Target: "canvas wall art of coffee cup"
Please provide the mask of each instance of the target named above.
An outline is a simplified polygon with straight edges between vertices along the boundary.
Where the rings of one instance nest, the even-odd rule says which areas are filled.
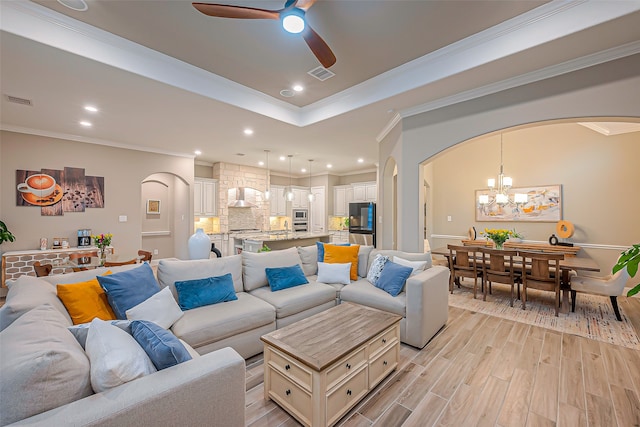
[[[52,194],[56,187],[56,181],[52,176],[45,174],[34,174],[27,178],[24,183],[18,184],[17,189],[23,193],[30,193],[41,198],[46,197]]]

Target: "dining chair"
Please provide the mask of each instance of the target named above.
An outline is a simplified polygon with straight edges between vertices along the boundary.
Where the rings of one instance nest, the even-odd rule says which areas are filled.
[[[465,277],[474,279],[473,294],[475,300],[477,293],[477,283],[479,278],[482,278],[482,269],[477,265],[477,261],[480,256],[479,252],[480,248],[473,246],[468,246],[452,245],[446,245],[449,250],[450,285],[450,292],[453,293],[454,283],[460,287],[460,279]]]
[[[146,262],[144,261],[150,262],[152,258],[152,253],[149,251],[142,250],[138,250],[138,256],[143,258],[140,258],[140,262]]]
[[[139,260],[136,258],[130,260],[119,262],[111,261],[113,262],[105,261],[104,263],[104,267],[112,267],[125,265],[136,264]]]
[[[605,277],[583,276],[573,276],[570,280],[570,284],[572,304],[572,312],[575,312],[576,294],[578,292],[586,293],[605,296],[609,296],[617,319],[618,321],[622,321],[617,302],[617,296],[622,295],[625,285],[630,277],[626,268],[623,268],[614,274]]]
[[[520,271],[515,268],[514,257],[518,256],[518,250],[501,249],[497,249],[482,247],[479,248],[482,255],[481,268],[482,266],[483,294],[483,300],[486,301],[487,289],[491,292],[492,283],[500,283],[510,285],[511,291],[510,306],[513,307],[514,293],[514,286],[517,286],[517,297],[520,298],[520,288],[521,278]]]
[[[554,292],[555,294],[555,315],[558,316],[560,303],[560,280],[561,276],[560,261],[564,259],[564,254],[558,253],[547,253],[528,251],[518,251],[519,256],[521,256],[523,264],[522,273],[522,283],[523,287],[522,294],[522,309],[526,310],[527,289],[531,288]]]
[[[41,264],[40,261],[35,261],[33,265],[36,276],[39,277],[48,276],[51,272],[53,268],[52,264]]]
[[[98,257],[98,252],[96,251],[91,251],[93,252],[70,253],[69,256],[69,260],[72,261],[81,259],[85,258]],[[74,272],[83,271],[87,270],[87,268],[86,267],[82,267],[78,266],[80,267],[72,267],[72,268]]]

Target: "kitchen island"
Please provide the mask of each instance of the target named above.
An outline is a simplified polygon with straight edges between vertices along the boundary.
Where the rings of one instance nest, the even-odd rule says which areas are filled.
[[[241,247],[243,251],[253,252],[257,252],[266,244],[272,250],[279,250],[299,246],[306,246],[315,244],[317,242],[329,243],[331,238],[330,234],[326,233],[298,232],[273,232],[268,233],[241,235],[235,235],[234,238],[236,242],[235,247]]]

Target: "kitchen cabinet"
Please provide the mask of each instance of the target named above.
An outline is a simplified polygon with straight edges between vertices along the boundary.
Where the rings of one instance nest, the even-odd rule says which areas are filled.
[[[292,208],[297,209],[308,209],[309,205],[308,200],[309,190],[307,189],[294,188],[292,189],[294,196],[292,203]]]
[[[202,178],[195,178],[194,183],[194,215],[198,217],[210,217],[218,215],[217,210],[218,183],[217,180]]]
[[[270,189],[271,195],[269,200],[270,206],[270,216],[283,216],[287,215],[287,204],[286,200],[284,196],[284,187],[280,186],[272,185]]]
[[[377,187],[376,183],[358,183],[352,185],[353,189],[353,202],[375,202],[377,198]]]
[[[350,186],[335,186],[334,189],[334,216],[348,216],[348,209],[347,190],[349,189],[352,195],[352,191]]]

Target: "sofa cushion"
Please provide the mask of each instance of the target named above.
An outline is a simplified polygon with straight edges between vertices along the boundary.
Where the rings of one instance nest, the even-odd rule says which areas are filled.
[[[1,374],[0,389],[0,404],[1,424],[5,425],[83,398],[92,394],[90,382],[90,365],[86,355],[74,337],[67,329],[68,320],[54,308],[47,304],[31,309],[0,333],[0,370]]]
[[[185,312],[183,317],[176,322],[171,328],[172,332],[179,338],[196,348],[209,344],[213,342],[267,325],[275,321],[275,308],[262,300],[241,291],[237,294],[238,300],[196,308]]]
[[[392,259],[393,262],[400,265],[412,268],[411,276],[417,274],[425,269],[427,262],[426,260],[420,261],[412,261],[396,256],[395,255]]]
[[[116,318],[114,313],[108,301],[106,294],[100,285],[96,277],[86,281],[68,284],[57,284],[56,289],[58,298],[62,301],[70,316],[74,325],[90,322],[93,318],[97,317],[103,320],[112,320]],[[104,274],[111,274],[109,271]]]
[[[305,274],[305,276],[309,276],[317,274],[318,264],[318,249],[317,245],[308,245],[310,246],[298,247],[297,250],[302,262],[302,268]]]
[[[288,267],[265,268],[265,271],[269,285],[272,291],[276,291],[302,285],[309,283],[305,276],[299,263]]]
[[[259,298],[265,301],[275,308],[276,312],[276,317],[279,319],[301,312],[336,299],[336,289],[330,285],[310,282],[309,284],[302,286],[285,289],[277,292],[272,292],[268,286],[262,287],[249,292],[254,296]]]
[[[287,267],[296,264],[302,264],[297,248],[293,247],[287,249],[275,251],[258,253],[242,252],[243,276],[244,290],[248,291],[268,285],[268,282],[265,269],[268,268]]]
[[[121,329],[97,318],[91,322],[85,346],[86,353],[91,361],[91,386],[96,393],[101,392],[157,371],[146,353],[131,335]]]
[[[432,268],[432,258],[430,252],[420,253],[412,253],[395,250],[389,250],[385,249],[383,250],[375,249],[370,252],[369,258],[369,266],[377,254],[381,254],[387,256],[392,260],[394,256],[402,258],[409,261],[426,261],[425,269]]]
[[[131,329],[133,337],[143,349],[149,357],[158,371],[192,359],[190,354],[177,337],[160,326],[152,322],[143,320],[136,320],[131,323]]]
[[[358,280],[358,255],[360,247],[359,245],[344,246],[330,245],[325,245],[325,251],[324,262],[331,263],[351,263],[350,276],[350,280]]]
[[[369,256],[374,248],[373,246],[365,245],[361,245],[358,254],[358,276],[363,278],[367,277],[369,262]]]
[[[229,273],[232,275],[235,293],[243,292],[242,271],[242,255],[234,255],[232,256],[200,260],[160,260],[158,265],[157,274],[159,283],[163,287],[169,287],[177,302],[178,296],[174,284],[176,281],[180,281],[220,276]]]
[[[18,278],[11,286],[6,297],[5,303],[0,309],[0,331],[4,329],[21,316],[34,308],[44,304],[48,304],[62,314],[65,319],[65,326],[70,326],[72,321],[66,309],[63,304],[57,296],[55,287],[47,282],[36,277],[23,275]]]
[[[159,325],[165,329],[170,328],[183,314],[183,312],[174,298],[169,288],[165,287],[157,293],[153,295],[146,300],[126,311],[126,317],[130,320],[149,320]]]
[[[413,270],[412,267],[408,267],[395,263],[391,261],[387,261],[384,265],[383,269],[375,285],[377,287],[384,290],[392,296],[395,297],[399,294],[404,287],[407,279],[411,274]]]
[[[330,263],[318,262],[318,270],[317,281],[321,283],[330,284],[339,284],[348,285],[350,282],[350,277],[351,263],[336,263],[332,264]]]
[[[361,279],[343,288],[340,293],[342,300],[356,303],[386,311],[406,317],[406,293],[402,292],[395,297],[393,297],[383,290],[378,288],[371,284],[365,279]]]
[[[182,281],[176,281],[175,285],[178,295],[179,306],[183,310],[188,310],[202,306],[237,300],[236,294],[231,273],[220,276]]]
[[[123,271],[106,276],[98,276],[97,278],[101,286],[105,290],[110,305],[118,319],[126,319],[126,311],[144,301],[161,290],[148,263],[143,263],[139,267],[127,271]]]

